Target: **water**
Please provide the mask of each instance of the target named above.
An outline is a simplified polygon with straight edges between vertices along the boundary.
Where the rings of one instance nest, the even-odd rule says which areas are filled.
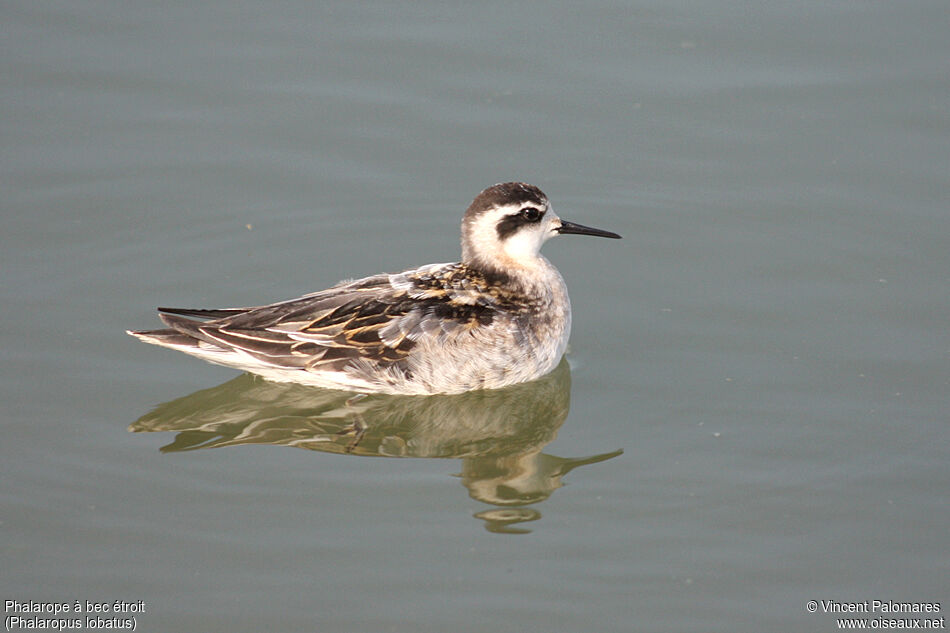
[[[808,600],[948,602],[950,323],[948,10],[944,2],[471,4],[417,3],[210,3],[8,2],[1,8],[2,190],[0,241],[3,412],[0,598],[24,601],[145,601],[137,625],[147,631],[836,631],[834,615],[807,612]],[[269,385],[133,340],[123,330],[156,326],[155,305],[223,307],[286,299],[345,278],[457,258],[460,212],[482,187],[514,178],[540,185],[563,218],[620,232],[621,242],[567,236],[544,247],[567,280],[576,312],[569,362],[549,382],[489,398],[341,403],[300,388]]]

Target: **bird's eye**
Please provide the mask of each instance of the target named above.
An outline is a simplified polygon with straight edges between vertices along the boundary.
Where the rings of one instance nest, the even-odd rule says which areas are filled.
[[[543,214],[541,211],[536,208],[532,207],[526,207],[520,210],[520,214],[523,219],[528,222],[538,222],[541,218]]]

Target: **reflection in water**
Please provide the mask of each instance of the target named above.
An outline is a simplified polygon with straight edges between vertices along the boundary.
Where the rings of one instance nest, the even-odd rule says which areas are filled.
[[[543,447],[553,441],[570,408],[570,369],[564,360],[555,371],[539,380],[502,389],[445,396],[415,396],[363,395],[291,384],[266,382],[247,373],[221,385],[163,404],[131,425],[131,432],[177,431],[174,441],[161,449],[165,453],[248,444],[289,445],[313,450],[363,456],[453,458],[462,459],[461,479],[472,498],[497,507],[476,514],[491,532],[521,533],[528,531],[509,527],[514,524],[537,520],[541,515],[536,509],[524,507],[543,501],[561,486],[561,477],[577,466],[606,460],[621,454],[622,450],[575,460],[542,454]]]

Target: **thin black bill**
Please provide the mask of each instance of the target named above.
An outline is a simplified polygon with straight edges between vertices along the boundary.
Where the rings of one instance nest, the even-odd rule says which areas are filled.
[[[595,228],[585,226],[562,220],[561,225],[557,230],[559,234],[572,234],[589,235],[615,239],[621,239],[621,236],[615,233]]]

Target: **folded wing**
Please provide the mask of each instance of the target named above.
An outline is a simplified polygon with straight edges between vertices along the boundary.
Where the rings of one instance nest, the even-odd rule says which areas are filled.
[[[135,333],[152,338],[154,342],[180,348],[186,344],[221,352],[248,355],[265,364],[288,369],[342,371],[355,360],[364,359],[379,365],[406,369],[405,360],[421,337],[432,337],[437,341],[464,328],[489,326],[496,311],[506,307],[504,297],[484,292],[488,285],[480,275],[461,264],[441,264],[396,274],[384,274],[339,284],[331,288],[296,299],[266,306],[219,310],[161,309],[161,318],[172,329]]]

